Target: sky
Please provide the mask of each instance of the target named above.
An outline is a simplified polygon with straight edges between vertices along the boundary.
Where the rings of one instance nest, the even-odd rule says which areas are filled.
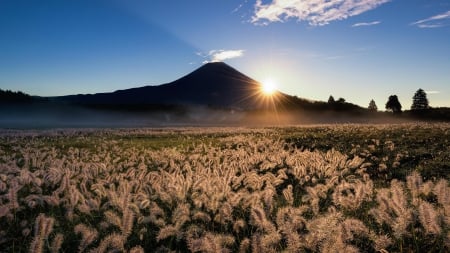
[[[32,95],[47,96],[109,92],[120,89],[167,83],[186,75],[207,62],[223,61],[257,81],[272,80],[282,92],[313,100],[327,101],[330,95],[366,107],[372,98],[383,111],[389,95],[397,95],[404,109],[410,109],[414,92],[421,88],[426,91],[431,107],[450,107],[450,1],[444,0],[211,0],[0,0],[0,89],[19,90]]]

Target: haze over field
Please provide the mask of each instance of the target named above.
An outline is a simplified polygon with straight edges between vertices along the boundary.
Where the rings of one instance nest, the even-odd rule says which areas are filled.
[[[432,107],[450,106],[450,78],[448,74],[450,49],[450,2],[443,0],[429,1],[425,0],[403,1],[376,0],[360,1],[272,1],[250,0],[218,1],[203,0],[199,1],[27,1],[5,0],[0,2],[0,89],[20,90],[32,95],[49,96],[104,92],[170,82],[210,61],[225,61],[257,81],[264,82],[269,79],[284,93],[310,99],[326,101],[331,94],[366,108],[372,98],[381,110],[390,95],[396,94],[405,108],[409,108],[413,94],[419,88],[425,89]]]

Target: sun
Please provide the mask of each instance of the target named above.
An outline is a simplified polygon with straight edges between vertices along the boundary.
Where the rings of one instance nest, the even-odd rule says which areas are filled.
[[[272,79],[266,79],[266,80],[262,82],[261,90],[263,94],[267,95],[269,96],[274,94],[277,89],[276,84]]]

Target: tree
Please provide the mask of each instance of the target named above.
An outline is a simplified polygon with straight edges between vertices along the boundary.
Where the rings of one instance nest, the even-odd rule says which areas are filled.
[[[368,109],[373,112],[376,112],[378,109],[376,104],[374,100],[372,99],[369,104]]]
[[[0,89],[0,104],[3,103],[15,103],[20,102],[18,103],[25,102],[29,102],[33,100],[32,96],[31,96],[20,91],[15,92],[10,90],[4,90]]]
[[[335,100],[333,96],[331,94],[328,100],[328,103],[331,104],[335,103]]]
[[[422,89],[418,89],[414,95],[413,98],[413,102],[411,106],[411,110],[421,110],[428,109],[429,107],[429,105],[427,97],[425,91]]]
[[[345,103],[346,100],[343,98],[339,98],[337,101],[337,103],[341,103],[341,104]]]
[[[391,95],[390,97],[389,95],[388,101],[385,106],[386,109],[393,112],[393,113],[398,114],[396,113],[401,113],[401,109],[402,107],[398,99],[397,95]]]

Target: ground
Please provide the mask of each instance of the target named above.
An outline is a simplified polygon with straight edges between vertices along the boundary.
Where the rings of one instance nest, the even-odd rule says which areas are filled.
[[[445,252],[450,250],[450,188],[449,184],[450,160],[450,124],[419,124],[393,125],[329,125],[253,128],[172,128],[150,129],[73,129],[51,130],[0,130],[0,252],[90,252],[122,251],[137,252],[215,252],[219,251],[244,252],[328,252],[332,249],[339,252]]]

